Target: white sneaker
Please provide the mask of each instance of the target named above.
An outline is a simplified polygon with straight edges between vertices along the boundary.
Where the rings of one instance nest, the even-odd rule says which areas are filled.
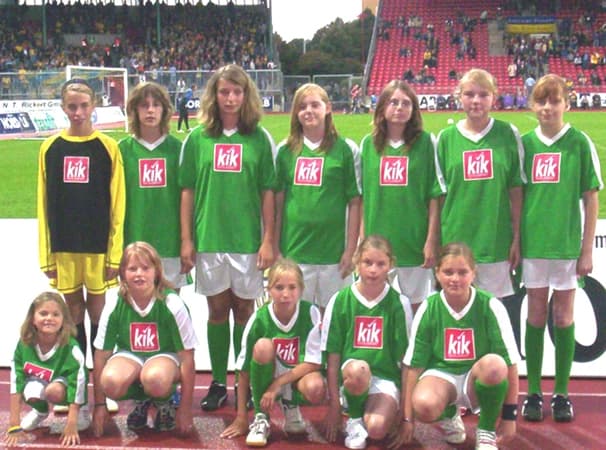
[[[493,431],[481,430],[483,429],[477,429],[476,434],[476,443],[475,450],[496,450],[498,449],[496,441],[496,433]]]
[[[119,411],[119,407],[118,403],[114,400],[110,398],[106,397],[106,406],[109,413],[116,413]]]
[[[350,449],[362,449],[366,448],[366,438],[368,437],[368,433],[364,425],[362,418],[351,418],[347,420],[345,430],[345,446]]]
[[[249,432],[246,439],[246,445],[254,447],[262,447],[266,445],[270,434],[270,425],[266,415],[262,413],[257,413],[253,422],[249,427]]]
[[[284,415],[285,420],[284,429],[285,434],[303,434],[306,430],[306,423],[301,414],[299,406],[295,405],[289,405],[282,403],[282,408]]]
[[[82,431],[88,429],[91,424],[91,416],[88,405],[81,405],[78,414],[77,423],[77,427],[78,431]]]
[[[48,413],[40,413],[35,409],[31,409],[31,411],[22,418],[20,426],[25,431],[31,431],[35,429],[40,427],[43,421],[48,417]]]
[[[444,431],[445,435],[446,442],[453,444],[460,444],[464,442],[466,438],[466,434],[464,424],[461,417],[458,412],[453,418],[448,419],[444,419],[439,422],[440,427]]]
[[[56,414],[64,414],[68,413],[69,409],[69,405],[63,405],[55,404],[53,407],[53,412]]]

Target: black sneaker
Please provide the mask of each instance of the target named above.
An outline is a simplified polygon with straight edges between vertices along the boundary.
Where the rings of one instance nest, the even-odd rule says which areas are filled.
[[[164,402],[159,402],[155,403],[157,411],[156,416],[154,422],[154,428],[158,431],[173,431],[176,427],[176,412],[175,408],[169,400]]]
[[[249,386],[247,398],[246,407],[249,411],[254,409],[254,404],[252,398],[252,394],[250,386]],[[235,405],[235,409],[237,410],[238,400],[238,385],[237,382],[234,386]]]
[[[200,405],[201,409],[208,411],[213,411],[219,409],[225,402],[227,398],[227,390],[225,384],[221,384],[213,379],[207,394],[206,397],[201,400]]]
[[[537,422],[543,421],[544,418],[543,413],[543,400],[542,395],[536,393],[527,396],[523,403],[522,410],[522,415],[526,421]]]
[[[142,429],[147,426],[148,411],[151,404],[151,400],[144,400],[142,401],[135,401],[135,406],[133,410],[128,414],[127,419],[127,428],[134,431]]]
[[[574,417],[574,413],[572,404],[567,396],[559,395],[559,394],[553,396],[551,401],[552,415],[554,422],[571,422]]]

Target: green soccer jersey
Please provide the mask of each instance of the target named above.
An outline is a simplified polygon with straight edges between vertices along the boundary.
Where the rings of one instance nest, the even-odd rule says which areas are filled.
[[[288,324],[281,323],[275,315],[271,302],[259,309],[249,318],[242,337],[242,348],[236,363],[236,369],[249,372],[254,344],[261,338],[268,338],[272,340],[275,349],[277,361],[285,368],[292,369],[298,364],[305,362],[317,364],[321,364],[320,339],[321,314],[318,308],[309,302],[302,300],[298,303],[295,313]]]
[[[346,241],[346,220],[348,203],[354,198],[360,195],[359,186],[359,150],[351,140],[338,138],[333,147],[324,153],[306,139],[300,154],[296,155],[284,144],[279,146],[276,161],[276,167],[278,182],[278,190],[284,192],[280,248],[283,255],[301,264],[338,264],[345,249]]]
[[[447,303],[442,291],[432,295],[422,303],[413,320],[410,343],[403,361],[408,367],[427,369],[435,369],[458,375],[468,372],[476,361],[488,353],[494,353],[503,357],[508,366],[516,364],[520,359],[508,314],[502,303],[487,292],[472,287],[471,299],[464,309],[459,312],[454,311]]]
[[[528,183],[524,189],[524,198],[521,223],[521,239],[522,257],[527,258],[556,259],[577,259],[580,255],[582,234],[580,200],[585,192],[603,187],[598,156],[595,146],[587,135],[567,124],[555,137],[549,138],[542,133],[539,127],[523,136],[525,155],[524,169],[528,177]]]
[[[125,350],[142,358],[146,359],[159,353],[177,353],[183,350],[194,349],[198,343],[188,309],[180,297],[172,291],[167,291],[166,299],[162,300],[153,299],[145,309],[141,310],[120,296],[112,301],[107,301],[100,320],[97,336],[94,343],[95,348],[102,350],[116,351]]]
[[[178,183],[177,175],[181,142],[169,133],[153,144],[147,143],[132,136],[122,139],[119,144],[124,165],[126,192],[126,211],[124,229],[124,246],[136,241],[144,241],[153,245],[162,258],[180,257],[180,201],[181,189]]]
[[[194,193],[194,208],[193,219],[195,244],[197,252],[253,254],[257,252],[261,244],[262,230],[261,214],[262,210],[262,194],[266,191],[273,190],[275,186],[275,173],[272,154],[274,146],[271,136],[265,129],[259,126],[249,135],[225,132],[217,138],[210,137],[201,126],[193,130],[184,141],[182,149],[179,170],[179,183],[182,189],[192,189]]]
[[[75,338],[70,338],[69,344],[61,346],[57,345],[44,355],[37,345],[31,346],[19,341],[16,347],[11,365],[10,394],[18,393],[22,394],[27,380],[33,378],[37,378],[48,384],[61,378],[66,383],[66,396],[65,403],[83,405],[87,403],[87,394],[88,372],[83,354]]]
[[[387,284],[379,297],[371,302],[365,299],[354,284],[343,289],[332,297],[326,309],[322,325],[322,338],[321,349],[328,354],[340,354],[341,364],[349,359],[363,360],[368,363],[373,375],[394,382],[399,388],[401,384],[401,362],[408,345],[409,326],[412,315],[408,300]]]
[[[383,152],[379,154],[373,144],[372,136],[368,135],[362,140],[361,147],[362,186],[365,235],[377,234],[386,237],[392,245],[397,267],[409,267],[422,265],[424,261],[423,248],[427,238],[429,209],[435,175],[435,154],[433,136],[426,132],[422,132],[410,148],[406,149],[404,142],[387,144]]]
[[[488,126],[481,133],[473,134],[465,130],[460,123],[444,130],[438,135],[437,154],[437,181],[434,187],[437,193],[446,194],[441,213],[441,230],[443,243],[461,241],[470,246],[478,263],[493,263],[507,260],[513,236],[509,192],[512,188],[523,185],[525,177],[522,171],[523,149],[519,133],[513,125],[491,118]]]

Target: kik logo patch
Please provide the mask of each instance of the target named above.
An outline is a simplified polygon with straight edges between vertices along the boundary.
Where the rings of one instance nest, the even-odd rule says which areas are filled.
[[[380,162],[380,185],[385,186],[408,186],[408,156],[382,156]]]
[[[541,153],[539,154],[535,154],[533,158],[532,175],[532,183],[558,183],[560,180],[560,171],[561,153]]]
[[[448,361],[467,360],[475,360],[476,356],[474,336],[474,329],[468,329],[446,328],[444,332],[444,359]]]
[[[285,364],[291,366],[298,364],[299,360],[299,337],[295,337],[293,338],[273,338],[273,342],[277,357]]]
[[[354,348],[358,348],[383,349],[383,317],[360,316],[356,316],[354,323],[354,342],[353,344]]]
[[[159,351],[159,339],[157,325],[156,323],[140,323],[134,322],[130,324],[130,340],[131,350],[135,352],[150,352]]]
[[[310,157],[299,157],[296,162],[294,178],[294,185],[322,186],[322,176],[323,172],[324,158]]]
[[[242,154],[243,148],[242,144],[215,144],[214,151],[214,170],[218,172],[242,172]]]
[[[149,159],[139,159],[139,186],[142,188],[147,188],[166,187],[167,183],[166,176],[166,158],[151,158]]]
[[[24,373],[27,377],[35,377],[44,381],[49,382],[51,381],[53,375],[53,371],[47,368],[39,366],[33,363],[29,362],[25,362],[23,369]]]
[[[88,157],[64,156],[63,175],[63,179],[64,183],[89,183],[89,176],[90,162]]]
[[[478,150],[472,150],[463,152],[464,178],[467,181],[493,179],[493,164],[492,149],[480,149]]]

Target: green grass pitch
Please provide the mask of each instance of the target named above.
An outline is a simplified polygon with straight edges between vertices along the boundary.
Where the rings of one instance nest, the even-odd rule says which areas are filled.
[[[37,157],[40,139],[14,139],[10,140],[0,140],[0,218],[34,218],[36,214],[36,205]],[[602,167],[606,167],[606,139],[605,112],[570,112],[565,115],[565,120],[588,134],[595,143]],[[335,123],[340,134],[350,138],[359,143],[362,137],[371,131],[372,116],[367,114],[353,115],[335,114]],[[533,113],[529,111],[521,112],[494,112],[493,116],[513,123],[522,134],[537,126],[537,121]],[[290,116],[283,114],[270,114],[263,118],[262,125],[266,127],[278,143],[288,135]],[[452,118],[456,121],[463,117],[463,113],[436,112],[423,114],[424,128],[436,134],[447,125],[447,119]],[[606,190],[600,192],[600,218],[606,218]],[[114,138],[119,139],[126,135],[122,132],[109,132]],[[176,130],[176,120],[171,125],[173,134]],[[178,138],[183,138],[185,134],[175,134]],[[194,123],[196,119],[191,119],[190,124]]]

